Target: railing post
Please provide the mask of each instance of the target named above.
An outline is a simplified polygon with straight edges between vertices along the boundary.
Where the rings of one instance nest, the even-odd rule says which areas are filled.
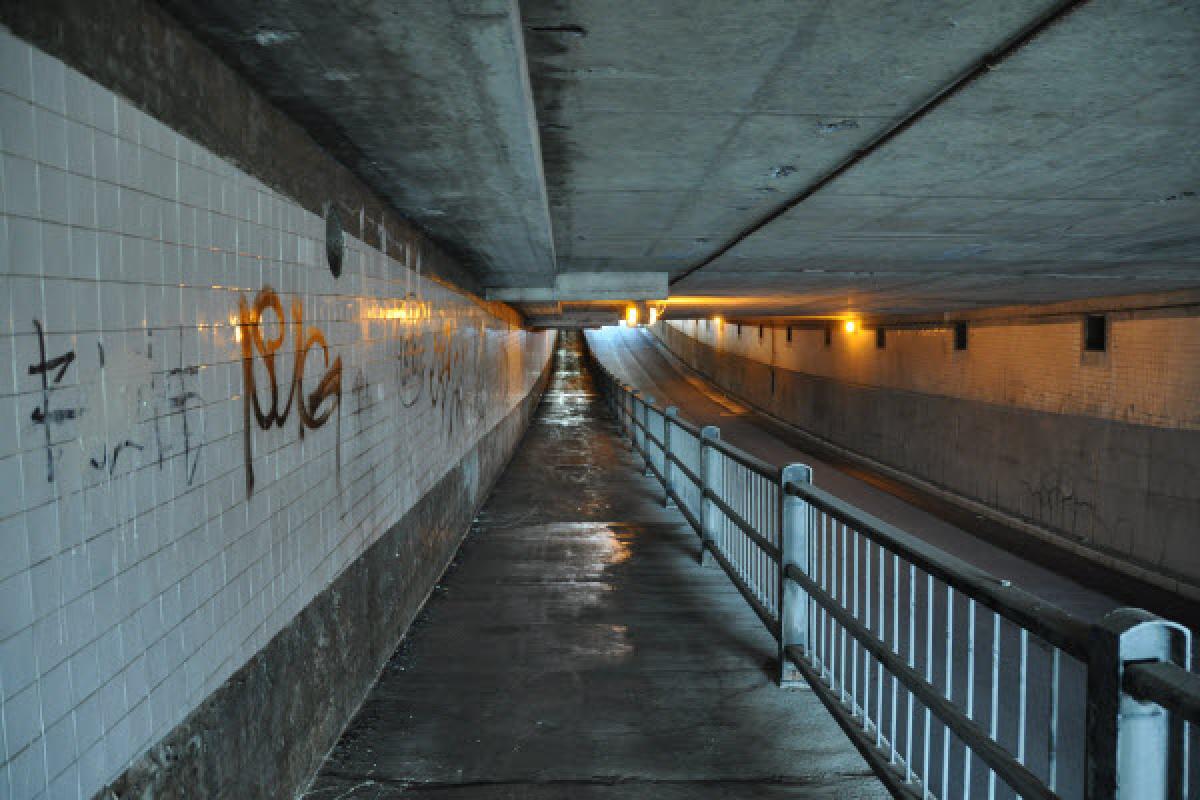
[[[630,392],[631,400],[631,408],[629,426],[631,441],[631,449],[641,454],[643,446],[643,442],[641,438],[641,431],[637,424],[638,419],[640,415],[639,410],[639,406],[642,401],[640,390],[635,389]]]
[[[812,483],[812,468],[795,462],[781,468],[779,483],[780,488],[782,532],[779,599],[780,597],[780,633],[779,650],[780,668],[779,683],[781,687],[798,688],[807,686],[800,672],[787,656],[786,647],[799,644],[807,653],[810,649],[808,625],[809,615],[809,597],[802,587],[786,578],[786,567],[794,565],[807,575],[809,572],[809,542],[811,510],[806,501],[785,491],[788,483]]]
[[[642,476],[649,476],[651,473],[650,467],[651,461],[649,435],[649,420],[651,411],[651,407],[655,401],[654,397],[650,395],[645,395],[642,399],[643,404],[642,409],[641,429],[642,433],[642,455],[644,463],[642,471]]]
[[[632,449],[632,436],[633,430],[629,423],[629,419],[634,400],[631,388],[627,384],[622,384],[622,427],[627,439],[628,446]]]
[[[668,508],[674,505],[672,495],[675,490],[673,478],[673,464],[671,459],[673,455],[672,432],[672,420],[679,414],[676,406],[669,406],[664,410],[663,423],[663,464],[664,496],[663,507]]]
[[[716,426],[706,426],[701,429],[700,441],[701,445],[701,475],[702,486],[701,515],[702,541],[701,564],[708,567],[717,566],[712,553],[716,546],[716,509],[709,496],[711,493],[719,496],[723,487],[723,474],[721,468],[721,452],[710,443],[720,438],[720,429]]]
[[[634,432],[636,429],[632,420],[634,417],[634,411],[637,407],[637,391],[631,386],[625,385],[625,433],[629,438],[629,450],[634,449]]]
[[[1090,800],[1174,800],[1181,797],[1187,761],[1186,725],[1156,704],[1140,702],[1122,691],[1124,665],[1134,662],[1168,661],[1186,668],[1190,666],[1190,632],[1183,626],[1164,620],[1144,610],[1127,608],[1114,610],[1092,627],[1089,645],[1087,710],[1086,797]]]

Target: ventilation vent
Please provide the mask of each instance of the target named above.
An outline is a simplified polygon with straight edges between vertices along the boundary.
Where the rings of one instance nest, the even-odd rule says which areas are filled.
[[[1107,318],[1103,315],[1089,315],[1085,318],[1084,329],[1084,350],[1092,352],[1107,352]]]

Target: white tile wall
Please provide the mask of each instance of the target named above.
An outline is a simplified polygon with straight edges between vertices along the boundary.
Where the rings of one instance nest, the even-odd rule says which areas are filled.
[[[440,478],[528,391],[550,354],[550,336],[523,332],[474,301],[425,280],[349,235],[343,275],[335,280],[324,262],[324,222],[84,77],[0,30],[0,526],[0,797],[89,797],[174,726],[261,647]],[[252,430],[255,492],[246,493],[239,299],[252,303],[264,285],[276,289],[288,315],[294,300],[343,363],[342,401],[333,420],[302,435],[295,407],[282,427]],[[284,395],[291,379],[297,326],[288,323],[276,370]],[[460,402],[435,404],[428,376],[448,361],[448,389]],[[428,304],[429,317],[416,323],[400,317],[409,287]],[[307,356],[304,393],[312,392],[325,369],[319,346]],[[418,348],[421,380],[406,379],[399,356],[407,348]],[[270,405],[264,359],[254,358],[259,398]],[[29,367],[50,362],[45,388]],[[280,326],[270,311],[263,325],[269,338]],[[348,227],[357,230],[358,214],[342,211]]]

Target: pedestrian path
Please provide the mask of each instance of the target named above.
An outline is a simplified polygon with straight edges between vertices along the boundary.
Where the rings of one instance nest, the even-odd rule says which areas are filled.
[[[499,482],[451,568],[325,764],[307,798],[576,798],[835,798],[853,800],[888,796],[812,691],[777,688],[774,642],[721,571],[698,565],[699,541],[676,509],[663,509],[657,484],[637,471],[640,462],[620,439],[586,371],[578,335],[564,335],[556,355],[556,374],[525,440]]]

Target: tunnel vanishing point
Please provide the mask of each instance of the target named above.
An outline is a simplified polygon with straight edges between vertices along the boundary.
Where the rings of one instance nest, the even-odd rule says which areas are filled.
[[[9,363],[0,392],[0,800],[560,800],[788,798],[935,800],[1185,800],[1200,786],[1200,144],[1200,4],[1191,0],[604,0],[204,0],[0,0],[0,358]]]

